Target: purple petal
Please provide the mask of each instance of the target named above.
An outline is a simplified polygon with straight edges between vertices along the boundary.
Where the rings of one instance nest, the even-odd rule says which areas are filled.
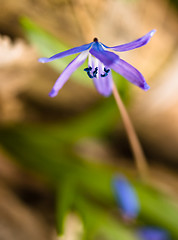
[[[125,177],[121,176],[117,176],[119,177],[114,178],[113,185],[116,198],[117,202],[121,209],[123,214],[129,218],[134,218],[137,216],[140,209],[140,208],[137,195],[134,190],[134,189],[131,184],[127,181]]]
[[[95,57],[101,61],[104,65],[108,67],[116,61],[120,60],[119,59],[119,56],[111,52],[107,51],[104,50],[102,46],[99,42],[94,42],[89,52]]]
[[[112,91],[113,82],[111,73],[110,71],[106,77],[101,77],[101,74],[103,74],[102,67],[101,63],[99,61],[98,68],[98,73],[96,78],[93,78],[93,81],[96,88],[99,93],[104,96],[107,97],[111,95]]]
[[[72,54],[74,54],[82,52],[89,49],[93,43],[88,43],[90,44],[86,44],[78,47],[73,48],[63,52],[61,52],[52,56],[49,58],[42,58],[38,59],[38,61],[44,63],[48,62],[61,58],[68,56]]]
[[[85,51],[79,55],[71,62],[70,63],[61,74],[60,76],[55,83],[50,93],[49,94],[50,97],[55,97],[58,93],[58,92],[63,86],[66,82],[70,76],[77,68],[83,64],[86,59],[88,55],[88,51]]]
[[[160,228],[152,227],[143,227],[139,229],[138,229],[136,233],[138,236],[140,240],[170,240],[170,238],[169,233],[165,230]]]
[[[96,77],[93,78],[93,82],[97,90],[101,95],[102,93],[102,86],[100,85],[99,70],[100,72],[99,64],[99,60],[95,58],[91,55],[89,55],[89,59],[90,61],[89,65],[91,64],[92,69],[98,68],[98,72]]]
[[[136,40],[129,43],[124,44],[112,47],[109,47],[103,44],[102,45],[106,48],[108,48],[112,50],[121,52],[130,50],[141,47],[147,44],[156,31],[154,28],[153,30],[147,33],[147,34],[140,38]]]
[[[111,72],[109,72],[109,74],[107,76],[100,79],[101,80],[100,83],[101,84],[103,85],[103,92],[101,94],[106,97],[109,97],[111,94],[112,93],[113,81]]]
[[[121,59],[120,60],[114,63],[109,67],[121,75],[129,81],[135,85],[141,88],[146,91],[147,90],[150,88],[148,84],[146,82],[142,74],[135,68],[128,63]]]

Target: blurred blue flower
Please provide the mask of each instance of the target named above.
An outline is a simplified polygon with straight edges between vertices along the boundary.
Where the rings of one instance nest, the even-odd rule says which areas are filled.
[[[165,230],[160,228],[152,227],[143,227],[138,230],[137,231],[136,233],[140,240],[169,240],[171,239],[169,233]]]
[[[148,90],[149,87],[141,73],[136,69],[132,66],[123,60],[116,54],[107,50],[108,49],[115,51],[121,52],[131,50],[143,46],[148,43],[151,38],[155,32],[155,30],[152,30],[142,37],[132,42],[112,47],[109,47],[99,42],[97,38],[94,38],[93,42],[61,52],[49,58],[40,58],[39,62],[45,63],[73,54],[80,53],[65,69],[59,77],[53,87],[49,95],[49,96],[53,97],[57,95],[59,90],[60,90],[69,78],[72,73],[80,66],[84,63],[88,56],[88,67],[83,70],[86,72],[89,78],[93,79],[94,84],[98,92],[104,96],[109,96],[112,92],[112,85],[113,81],[110,69],[112,69],[121,75],[129,81],[144,90]]]
[[[113,181],[114,192],[119,206],[120,206],[123,216],[128,218],[129,219],[136,218],[138,214],[140,209],[139,202],[136,192],[135,192],[133,187],[127,180],[124,176],[118,175],[120,176],[115,177]]]

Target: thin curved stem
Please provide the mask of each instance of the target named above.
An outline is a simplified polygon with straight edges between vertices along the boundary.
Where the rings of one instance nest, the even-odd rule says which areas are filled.
[[[113,95],[114,97],[122,117],[123,123],[125,127],[128,137],[132,150],[135,160],[136,165],[140,175],[142,179],[146,179],[146,178],[148,175],[148,165],[144,154],[140,143],[133,126],[126,109],[124,105],[117,89],[115,83],[113,83]]]

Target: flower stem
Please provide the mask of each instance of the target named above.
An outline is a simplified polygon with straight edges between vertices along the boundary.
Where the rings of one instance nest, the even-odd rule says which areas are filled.
[[[128,137],[132,150],[135,160],[136,165],[141,178],[145,180],[148,175],[148,167],[146,159],[144,154],[140,143],[133,126],[126,109],[123,103],[118,91],[114,82],[113,83],[113,93],[115,100],[120,112]]]

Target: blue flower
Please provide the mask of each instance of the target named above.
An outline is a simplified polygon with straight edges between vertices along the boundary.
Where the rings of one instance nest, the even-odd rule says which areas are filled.
[[[117,55],[109,50],[121,52],[131,50],[143,46],[148,43],[151,37],[152,37],[156,30],[152,30],[142,37],[132,42],[112,47],[109,47],[99,42],[97,38],[94,38],[93,42],[61,52],[49,58],[40,58],[38,62],[46,63],[69,55],[74,54],[80,53],[65,69],[61,74],[54,85],[49,95],[49,96],[53,97],[57,95],[59,90],[60,90],[69,78],[72,73],[80,66],[84,63],[88,56],[88,68],[83,69],[87,72],[88,77],[92,79],[96,88],[98,92],[104,96],[109,96],[112,92],[112,86],[113,82],[111,73],[111,69],[118,73],[132,83],[144,90],[148,90],[149,87],[141,73],[136,69],[132,66],[123,60]]]
[[[137,231],[137,236],[138,236],[140,240],[169,240],[171,239],[169,233],[165,230],[160,228],[152,227],[143,227],[138,230]]]
[[[113,184],[115,196],[122,213],[125,218],[131,219],[136,218],[139,212],[140,208],[138,199],[137,195],[132,186],[127,180],[124,176],[118,175],[120,176],[115,177],[113,181]]]

